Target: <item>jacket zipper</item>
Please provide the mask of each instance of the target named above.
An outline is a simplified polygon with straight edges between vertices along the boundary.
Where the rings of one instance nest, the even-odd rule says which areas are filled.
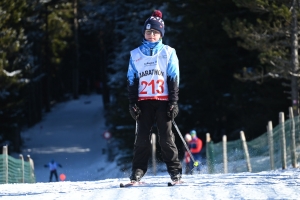
[[[150,48],[150,56],[152,56],[153,52],[153,48]]]

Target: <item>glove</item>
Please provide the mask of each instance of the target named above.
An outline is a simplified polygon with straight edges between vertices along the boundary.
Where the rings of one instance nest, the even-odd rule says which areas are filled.
[[[170,117],[172,121],[173,121],[176,116],[177,116],[179,112],[179,108],[178,107],[177,102],[169,102],[168,106],[168,110],[167,113],[168,117]]]
[[[141,114],[141,111],[139,107],[134,103],[135,104],[129,104],[129,111],[131,115],[134,120],[137,120]]]

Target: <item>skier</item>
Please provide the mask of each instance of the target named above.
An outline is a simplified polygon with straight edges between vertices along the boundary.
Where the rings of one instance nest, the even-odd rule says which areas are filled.
[[[48,167],[50,171],[50,175],[49,182],[53,181],[52,180],[52,176],[54,175],[56,179],[56,181],[58,181],[57,168],[57,167],[61,167],[62,169],[62,165],[60,164],[59,164],[52,159],[49,163],[44,165],[45,169],[46,168]]]
[[[136,128],[133,159],[132,164],[132,171],[130,177],[131,182],[139,182],[147,171],[148,160],[151,155],[150,133],[155,122],[158,130],[159,141],[162,151],[162,157],[167,167],[167,169],[172,181],[177,182],[181,179],[182,169],[181,163],[178,157],[178,150],[174,141],[175,137],[172,131],[172,121],[177,115],[179,111],[177,103],[179,91],[179,63],[175,49],[161,42],[165,32],[165,27],[161,11],[155,10],[149,18],[145,22],[142,30],[143,40],[141,45],[129,53],[131,53],[127,75],[127,84],[129,103],[129,111],[134,120],[136,120]]]
[[[191,152],[193,157],[194,157],[195,161],[201,161],[201,157],[200,152],[202,149],[202,140],[199,138],[198,138],[195,130],[191,130],[193,131],[190,131],[190,136],[191,134],[192,139],[189,143],[189,148]],[[193,169],[194,164],[195,163],[191,161],[188,168]],[[194,171],[191,171],[191,175],[193,172]]]

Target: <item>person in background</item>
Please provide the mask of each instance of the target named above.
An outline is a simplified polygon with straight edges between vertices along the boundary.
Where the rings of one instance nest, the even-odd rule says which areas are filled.
[[[195,130],[191,130],[193,131],[190,131],[190,136],[191,134],[192,139],[189,143],[189,148],[193,156],[195,161],[199,161],[199,162],[201,161],[201,157],[200,153],[202,149],[203,143],[202,145],[202,140],[199,138],[198,138]],[[193,169],[194,167],[194,163],[192,160],[189,164],[190,169]],[[200,172],[200,170],[199,165],[198,167],[197,167]],[[192,173],[190,174],[192,174],[194,170],[190,172]]]
[[[139,182],[146,172],[148,167],[148,161],[151,155],[151,149],[150,134],[154,124],[158,127],[159,143],[162,150],[162,157],[167,167],[167,170],[173,182],[180,182],[182,171],[181,163],[178,157],[178,150],[175,143],[175,137],[172,131],[172,122],[179,112],[177,101],[179,100],[179,61],[175,49],[161,42],[165,32],[165,27],[161,11],[155,10],[149,18],[145,22],[142,30],[143,40],[141,45],[130,52],[130,58],[127,76],[127,85],[129,104],[129,111],[133,119],[136,120],[136,128],[132,168],[130,178],[131,183]]]
[[[189,174],[190,170],[191,170],[190,167],[191,160],[190,155],[188,152],[189,151],[185,151],[184,157],[185,169],[185,174]],[[189,146],[189,145],[192,140],[192,136],[188,133],[186,133],[185,136],[185,140],[187,145]],[[185,150],[185,147],[184,148]]]
[[[57,182],[58,180],[57,168],[60,167],[62,168],[62,165],[56,162],[52,159],[49,163],[44,165],[45,168],[49,168],[50,172],[50,175],[49,182],[52,182],[52,178],[54,174],[55,177]]]

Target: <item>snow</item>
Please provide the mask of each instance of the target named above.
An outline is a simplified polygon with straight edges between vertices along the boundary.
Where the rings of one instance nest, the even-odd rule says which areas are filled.
[[[36,184],[5,184],[1,185],[0,195],[1,199],[22,199],[26,200],[39,199],[47,200],[60,199],[105,199],[148,199],[270,199],[300,199],[300,170],[290,168],[286,170],[265,171],[258,173],[201,174],[183,175],[183,184],[172,187],[166,186],[170,179],[166,172],[161,172],[154,176],[149,172],[142,180],[146,184],[127,188],[119,188],[119,183],[128,183],[128,172],[121,172],[114,162],[107,162],[107,154],[102,154],[103,150],[107,148],[107,141],[103,138],[103,134],[106,130],[104,123],[102,97],[96,94],[88,96],[81,96],[80,99],[58,104],[48,113],[44,117],[42,122],[22,133],[26,145],[23,150],[24,155],[30,154],[35,164]],[[59,174],[64,173],[67,177],[65,181],[55,182],[48,182],[49,174],[48,169],[43,167],[53,158],[64,167],[57,170]]]

